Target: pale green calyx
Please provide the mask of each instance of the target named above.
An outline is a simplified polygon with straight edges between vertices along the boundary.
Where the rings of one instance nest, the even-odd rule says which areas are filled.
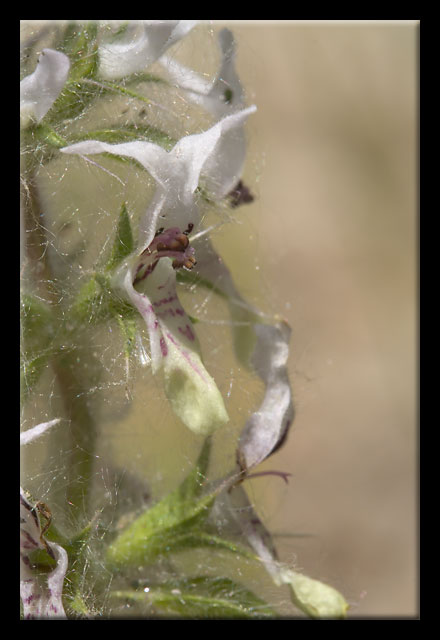
[[[340,619],[345,618],[349,606],[343,597],[337,590],[330,586],[317,580],[308,577],[291,569],[281,569],[278,574],[276,581],[280,584],[287,584],[291,588],[292,594],[292,600],[294,604],[312,618],[325,618]]]
[[[182,348],[181,344],[173,343],[172,339],[167,342],[169,348],[168,355],[164,362],[165,392],[174,411],[186,425],[194,432],[201,435],[208,435],[228,422],[229,418],[224,405],[223,399],[214,380],[206,370],[195,348],[190,352]]]

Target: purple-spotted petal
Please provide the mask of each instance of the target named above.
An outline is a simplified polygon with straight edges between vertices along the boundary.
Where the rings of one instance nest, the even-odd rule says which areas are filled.
[[[66,618],[62,600],[63,586],[68,564],[67,552],[58,544],[44,540],[35,506],[31,504],[20,487],[20,594],[23,606],[23,615],[25,619]],[[38,549],[46,549],[56,562],[55,568],[48,574],[39,573],[31,564],[30,554]]]
[[[173,410],[186,426],[196,433],[202,435],[208,435],[229,421],[222,397],[214,380],[202,363],[199,343],[191,322],[179,301],[176,289],[176,276],[170,260],[166,257],[156,262],[155,266],[138,285],[139,291],[132,286],[133,270],[128,271],[125,276],[124,285],[125,292],[132,304],[136,307],[146,323],[150,339],[151,362],[153,373],[163,372],[165,392]]]
[[[66,618],[62,602],[62,591],[68,562],[67,553],[60,545],[45,540],[43,536],[40,523],[35,505],[31,504],[20,486],[20,593],[23,605],[24,619],[57,618]],[[46,549],[56,563],[54,570],[48,574],[39,575],[32,566],[30,560],[30,554],[38,549]],[[61,420],[57,418],[38,425],[20,434],[20,444],[25,445],[37,439]]]
[[[198,21],[160,21],[156,20],[129,25],[123,40],[112,43],[104,44],[99,47],[99,74],[106,79],[115,79],[138,72],[143,71],[156,60],[171,46],[183,37],[196,25]]]
[[[35,71],[20,82],[20,111],[23,122],[26,123],[30,118],[34,118],[38,124],[50,109],[61,91],[67,79],[70,66],[69,58],[63,53],[50,49],[44,49],[39,58]]]

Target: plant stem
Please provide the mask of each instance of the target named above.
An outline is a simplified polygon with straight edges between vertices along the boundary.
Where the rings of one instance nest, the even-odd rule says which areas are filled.
[[[63,434],[63,450],[67,452],[64,461],[67,487],[65,497],[69,504],[78,508],[78,513],[89,520],[91,516],[91,483],[93,475],[94,452],[96,445],[96,426],[87,402],[87,382],[84,378],[83,361],[79,369],[79,338],[81,331],[78,329],[70,338],[68,352],[55,355],[51,362],[64,408],[64,417],[69,420],[69,425]],[[23,182],[24,192],[22,201],[24,258],[22,267],[25,288],[41,296],[53,305],[53,310],[57,320],[60,324],[58,335],[68,336],[63,323],[69,315],[61,306],[63,297],[60,285],[54,277],[46,249],[48,242],[44,225],[44,215],[39,198],[35,169],[32,165],[32,160],[26,160]],[[84,339],[81,337],[81,354],[88,353],[84,348]]]
[[[68,353],[55,359],[52,364],[57,380],[66,415],[70,421],[68,435],[70,442],[66,450],[65,466],[67,473],[67,480],[66,499],[70,505],[77,508],[79,513],[85,515],[87,521],[91,516],[91,485],[93,476],[94,454],[96,446],[96,426],[87,402],[86,388],[77,369],[78,349],[74,349]]]

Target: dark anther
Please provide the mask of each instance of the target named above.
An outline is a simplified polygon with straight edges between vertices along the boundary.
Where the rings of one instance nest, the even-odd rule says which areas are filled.
[[[228,104],[232,101],[233,97],[233,91],[229,88],[228,88],[224,91],[223,98],[224,98],[224,102]]]
[[[182,260],[175,259],[172,264],[173,268],[176,269],[181,268],[182,266],[186,268],[187,270],[191,270],[196,264],[196,259],[192,256],[187,256],[182,264]]]
[[[188,269],[192,269],[196,264],[197,263],[195,258],[193,256],[189,256],[184,263],[184,266]]]
[[[184,251],[188,246],[189,244],[188,236],[183,233],[176,237],[176,239],[182,246]]]
[[[189,244],[189,240],[187,236],[183,232],[167,242],[159,241],[156,246],[157,252],[166,251],[177,251],[184,252]]]
[[[194,256],[194,249],[189,246],[190,242],[188,236],[194,228],[193,223],[189,223],[186,230],[182,232],[176,227],[168,229],[161,228],[155,233],[155,238],[144,251],[142,255],[152,256],[155,251],[157,258],[150,269],[145,263],[139,264],[135,278],[135,282],[142,280],[150,274],[161,257],[169,257],[173,259],[172,266],[176,269],[183,268],[191,270],[196,263]]]
[[[253,202],[254,198],[249,189],[244,183],[240,180],[234,189],[229,193],[227,197],[230,198],[230,206],[233,208],[240,206],[242,204]]]

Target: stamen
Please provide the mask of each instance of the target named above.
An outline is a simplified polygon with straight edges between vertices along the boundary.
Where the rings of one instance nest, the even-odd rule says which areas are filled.
[[[188,270],[192,269],[196,263],[194,255],[194,248],[189,246],[188,234],[192,231],[194,225],[190,222],[187,229],[183,232],[178,228],[174,227],[167,229],[162,228],[158,229],[153,240],[150,244],[142,253],[142,257],[149,256],[149,261],[143,261],[138,267],[134,281],[135,283],[147,277],[153,270],[156,265],[159,258],[164,257],[168,257],[173,258],[172,265],[174,269],[184,268]]]
[[[249,479],[261,476],[270,475],[272,475],[280,477],[284,480],[287,485],[288,483],[288,477],[290,477],[293,475],[291,473],[273,470],[268,470],[270,471],[265,471],[253,473],[248,475],[246,475],[245,479]]]

